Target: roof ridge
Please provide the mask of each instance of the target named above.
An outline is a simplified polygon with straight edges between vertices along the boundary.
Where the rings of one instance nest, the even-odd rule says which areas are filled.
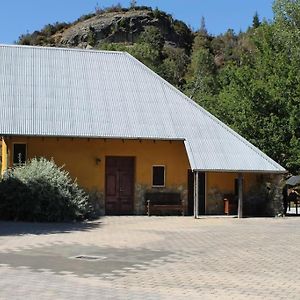
[[[57,47],[44,46],[28,45],[8,44],[4,44],[0,43],[0,47],[7,48],[18,48],[37,49],[47,50],[60,51],[80,52],[100,53],[113,54],[122,54],[124,55],[128,52],[120,51],[103,50],[89,49],[77,48]]]
[[[216,122],[231,134],[241,141],[242,142],[248,147],[259,155],[268,162],[278,169],[279,169],[283,168],[279,164],[269,157],[263,152],[231,128],[223,122],[209,112],[197,103],[187,96],[182,92],[176,88],[166,80],[160,76],[148,67],[127,52],[124,53],[127,55],[136,62],[144,68],[156,76],[164,84],[183,97],[190,105],[194,105],[197,109],[201,109],[200,110],[214,121]],[[172,121],[173,123],[173,118]]]

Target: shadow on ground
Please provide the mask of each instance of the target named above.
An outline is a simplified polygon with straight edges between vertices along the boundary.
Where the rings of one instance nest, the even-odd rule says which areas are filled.
[[[23,249],[17,252],[11,251],[4,253],[0,253],[0,262],[8,265],[13,268],[26,267],[32,271],[43,272],[46,270],[61,275],[73,273],[75,275],[83,277],[99,277],[110,280],[119,277],[124,277],[129,273],[133,273],[152,267],[148,264],[154,263],[159,259],[161,264],[168,261],[173,262],[171,255],[173,252],[166,250],[159,251],[142,248],[134,249],[130,248],[120,249],[112,247],[100,247],[92,245],[87,246],[74,243],[70,245],[59,244],[49,245],[42,247],[33,247],[29,249]]]
[[[39,223],[17,222],[8,222],[0,221],[0,236],[10,236],[30,234],[37,235],[46,234],[50,234],[65,233],[77,231],[88,231],[92,230],[101,226],[101,222],[99,221],[87,222],[65,223]]]

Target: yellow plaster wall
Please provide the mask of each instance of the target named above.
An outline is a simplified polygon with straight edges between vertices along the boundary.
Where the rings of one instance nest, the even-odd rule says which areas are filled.
[[[30,158],[42,156],[50,159],[52,156],[58,165],[64,165],[73,178],[77,178],[80,185],[88,189],[96,188],[104,192],[105,176],[105,156],[131,156],[135,157],[135,182],[141,185],[151,186],[152,182],[152,165],[166,165],[166,187],[182,186],[185,190],[187,187],[187,172],[189,165],[184,145],[182,141],[161,141],[145,140],[139,141],[135,140],[93,139],[66,138],[12,137],[8,140],[8,148],[12,151],[13,143],[27,143],[27,157]],[[9,161],[9,165],[12,166],[12,159],[13,155],[10,155]],[[97,166],[95,158],[100,158],[101,161]]]
[[[238,173],[228,173],[212,172],[208,172],[207,175],[207,189],[215,187],[227,193],[233,193],[234,191],[234,187],[235,179],[238,178]],[[256,182],[259,175],[254,173],[243,173],[244,182],[243,183],[243,187],[245,192],[248,192],[252,185]]]
[[[135,157],[135,183],[136,187],[135,196],[135,212],[139,213],[143,212],[143,203],[142,199],[145,188],[151,188],[152,180],[152,165],[165,165],[166,169],[166,188],[172,189],[177,188],[185,194],[187,191],[187,171],[190,167],[183,142],[179,141],[162,141],[144,140],[140,141],[134,140],[106,139],[53,138],[29,137],[10,137],[2,141],[2,172],[5,165],[5,157],[7,157],[8,167],[12,167],[13,149],[13,143],[27,143],[27,157],[30,158],[43,156],[49,159],[53,157],[55,161],[60,167],[63,164],[73,178],[77,178],[79,185],[89,190],[96,189],[104,194],[105,184],[105,156],[130,156]],[[206,172],[206,213],[223,213],[224,209],[223,204],[223,194],[230,193],[234,193],[234,180],[238,177],[238,173]],[[243,174],[244,180],[244,192],[246,193],[261,179],[261,175],[250,173]],[[101,161],[97,166],[96,161],[98,157]],[[5,153],[9,155],[3,155]]]
[[[7,150],[7,146],[6,142],[4,138],[2,138],[1,141],[1,172],[2,176],[3,174],[7,169],[8,164],[7,157],[8,159]]]
[[[235,190],[234,191],[235,180],[238,176],[238,173],[228,173],[212,172],[208,172],[206,176],[206,189],[207,187],[206,196],[206,212],[209,214],[222,214],[224,211],[223,194],[234,194]],[[243,188],[244,194],[248,193],[251,189],[256,184],[260,177],[260,174],[250,173],[244,173],[243,176],[244,179],[243,184]]]

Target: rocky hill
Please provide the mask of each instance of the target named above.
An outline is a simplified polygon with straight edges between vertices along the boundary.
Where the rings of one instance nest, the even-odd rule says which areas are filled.
[[[41,31],[36,31],[31,34],[22,35],[19,39],[18,44],[66,47],[73,47],[88,48],[93,47],[97,48],[104,43],[119,43],[132,44],[138,41],[140,35],[147,27],[152,26],[156,27],[162,35],[166,44],[176,47],[183,48],[188,52],[191,50],[193,39],[193,34],[186,24],[182,21],[174,20],[172,16],[158,10],[153,10],[148,7],[139,7],[127,9],[116,6],[105,10],[96,11],[95,13],[83,16],[73,23],[56,23],[52,25],[46,25]]]

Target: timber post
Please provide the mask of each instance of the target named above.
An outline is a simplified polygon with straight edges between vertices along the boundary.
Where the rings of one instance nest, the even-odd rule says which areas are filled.
[[[199,212],[199,182],[198,177],[199,179],[198,172],[199,171],[195,171],[194,176],[194,218],[198,218]]]
[[[7,145],[5,140],[3,136],[1,138],[2,153],[1,170],[1,176],[3,176],[3,175],[7,169],[8,165],[8,160],[7,156],[8,158],[7,151]]]
[[[242,173],[239,173],[238,176],[238,218],[243,218],[243,177]]]

